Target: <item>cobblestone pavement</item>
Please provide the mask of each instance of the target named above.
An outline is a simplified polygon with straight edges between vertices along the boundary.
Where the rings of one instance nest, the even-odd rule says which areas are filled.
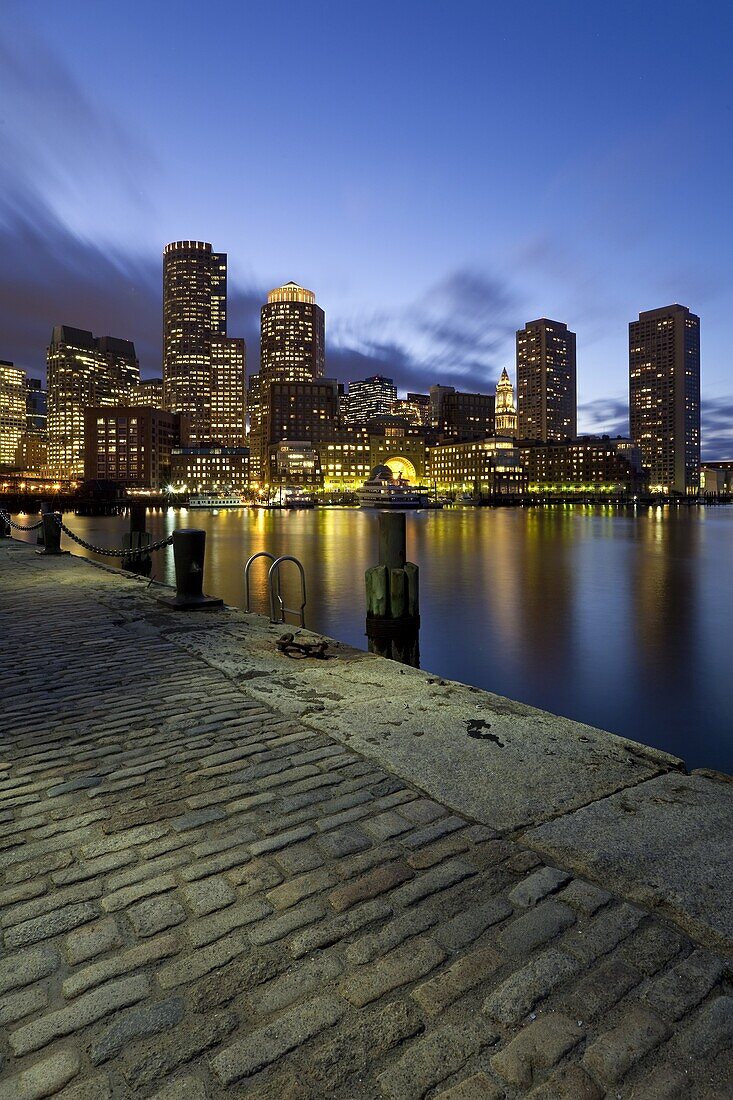
[[[2,738],[0,742],[0,1023],[2,1030],[0,1100],[138,1098],[178,1100],[241,1096],[259,1100],[314,1100],[319,1097],[458,1100],[733,1097],[733,1000],[729,964],[624,900],[552,866],[484,826],[457,815],[353,752],[247,696],[247,688],[176,644],[176,613],[141,616],[146,585],[70,558],[46,562],[20,543],[0,543]]]

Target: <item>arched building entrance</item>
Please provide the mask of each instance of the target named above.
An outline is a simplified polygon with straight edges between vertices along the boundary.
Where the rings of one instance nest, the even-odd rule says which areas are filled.
[[[400,477],[409,482],[415,481],[417,476],[414,464],[408,459],[403,456],[395,456],[387,459],[383,464],[388,466],[395,478]]]

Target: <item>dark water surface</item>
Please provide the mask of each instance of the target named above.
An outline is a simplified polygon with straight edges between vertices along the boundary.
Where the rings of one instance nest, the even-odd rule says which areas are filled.
[[[421,664],[426,669],[638,740],[684,757],[689,767],[711,767],[733,773],[733,507],[629,509],[601,506],[571,506],[539,509],[460,509],[407,514],[408,558],[421,566]],[[377,559],[377,514],[353,509],[318,509],[311,511],[178,511],[148,513],[148,528],[156,539],[177,526],[205,527],[207,534],[205,591],[243,607],[243,565],[249,555],[261,549],[298,556],[305,566],[308,584],[307,626],[364,649],[364,570]],[[119,546],[127,517],[91,518],[66,515],[64,520],[77,532],[98,545]],[[172,553],[169,549],[154,556],[155,579],[173,582]],[[254,567],[254,608],[265,610],[265,560]]]

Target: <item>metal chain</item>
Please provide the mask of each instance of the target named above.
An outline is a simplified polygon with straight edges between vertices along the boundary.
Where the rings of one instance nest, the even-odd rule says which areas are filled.
[[[170,535],[155,543],[134,549],[125,549],[119,550],[115,549],[98,547],[85,541],[65,525],[58,514],[54,513],[57,522],[68,537],[89,551],[103,556],[119,558],[128,558],[140,556],[151,553],[172,544],[174,536]]]
[[[11,528],[21,531],[33,531],[43,526],[43,521],[42,519],[30,526],[23,526],[13,521],[8,513],[3,510],[0,510],[0,516],[4,521],[8,523]]]

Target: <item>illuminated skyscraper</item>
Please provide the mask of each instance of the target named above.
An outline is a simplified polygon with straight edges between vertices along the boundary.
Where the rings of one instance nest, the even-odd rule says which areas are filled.
[[[343,419],[345,423],[362,426],[377,417],[391,415],[392,407],[397,398],[397,389],[392,379],[379,375],[374,375],[366,379],[349,383],[347,412]]]
[[[514,438],[517,433],[517,412],[514,400],[514,390],[506,368],[504,368],[496,387],[495,404],[495,430],[498,435],[504,435]]]
[[[265,425],[269,420],[270,387],[272,383],[314,383],[323,377],[325,368],[325,313],[316,303],[315,294],[291,281],[269,292],[267,303],[261,307],[261,330],[260,371],[257,380],[251,380],[250,389],[258,398],[250,405],[250,432],[251,466],[253,478],[267,480],[268,444],[280,440],[269,440]]]
[[[26,375],[22,369],[14,366],[12,362],[0,360],[0,465],[14,466],[23,434],[26,428],[27,407],[26,402]]]
[[[244,385],[239,376],[244,369],[243,341],[237,340],[230,347],[227,338],[227,255],[214,252],[210,243],[198,241],[178,241],[167,245],[164,252],[163,273],[164,339],[163,369],[164,405],[170,411],[188,414],[192,443],[210,440],[221,425],[221,411],[224,406],[229,410],[226,419],[229,425],[235,406],[240,423],[244,425]],[[225,394],[221,386],[226,379],[234,388]],[[229,369],[236,362],[241,362],[241,372]]]
[[[244,445],[246,432],[246,360],[245,343],[243,339],[225,337],[213,339],[211,345],[211,438],[224,447],[240,447]]]
[[[576,334],[570,331],[564,323],[542,318],[528,323],[516,335],[517,399],[518,439],[551,441],[577,437],[576,362]]]
[[[140,383],[139,365],[133,342],[110,337],[95,338],[89,331],[61,325],[54,327],[47,356],[49,458],[52,473],[62,477],[82,477],[84,470],[84,410],[91,406],[108,406],[125,403]]]
[[[642,463],[648,472],[651,490],[684,494],[696,493],[699,485],[700,443],[700,319],[685,306],[674,305],[640,313],[639,320],[629,323],[630,430],[633,441],[641,449]]]
[[[260,376],[262,389],[271,382],[311,382],[323,376],[325,368],[325,313],[316,303],[315,294],[293,282],[288,283],[269,292],[267,303],[261,308],[261,341]]]

